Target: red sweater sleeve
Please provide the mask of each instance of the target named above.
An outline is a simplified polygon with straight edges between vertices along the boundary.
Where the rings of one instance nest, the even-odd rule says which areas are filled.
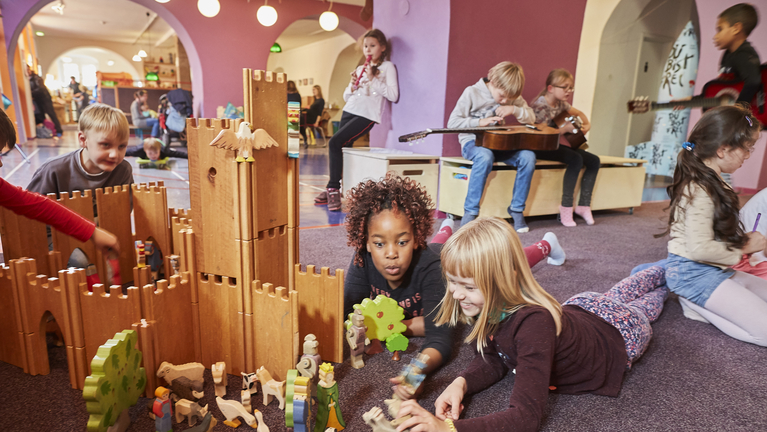
[[[36,193],[26,191],[7,182],[0,177],[0,206],[7,208],[15,213],[44,223],[52,226],[57,230],[84,242],[91,238],[95,230],[95,224],[56,202]]]

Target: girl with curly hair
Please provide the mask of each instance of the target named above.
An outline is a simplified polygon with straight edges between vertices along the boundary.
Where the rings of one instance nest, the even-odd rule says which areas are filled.
[[[394,299],[404,309],[406,336],[426,337],[421,350],[430,357],[424,373],[429,373],[449,359],[451,348],[451,331],[447,326],[437,327],[435,323],[437,310],[445,291],[439,254],[442,245],[452,234],[453,220],[446,220],[429,245],[426,241],[431,234],[434,220],[432,214],[432,201],[427,192],[416,181],[390,174],[380,181],[369,180],[361,183],[347,193],[348,212],[345,223],[349,245],[356,250],[345,278],[345,316],[353,312],[353,306],[366,298],[374,298],[381,294]],[[524,249],[531,266],[548,256],[550,264],[562,265],[565,255],[553,233],[547,233],[544,240]],[[391,382],[396,385],[395,391],[403,400],[414,397],[394,378]]]

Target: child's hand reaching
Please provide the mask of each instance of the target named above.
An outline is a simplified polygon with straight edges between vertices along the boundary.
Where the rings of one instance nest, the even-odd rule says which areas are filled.
[[[497,124],[503,121],[503,117],[496,116],[492,116],[492,117],[485,118],[480,120],[479,122],[479,126],[482,127],[493,125]]]
[[[466,391],[466,380],[462,377],[458,377],[447,387],[437,399],[435,403],[435,411],[436,417],[442,420],[447,419],[457,420],[464,407],[461,403]]]
[[[405,421],[396,428],[398,432],[404,431],[409,429],[414,431],[425,432],[449,432],[450,428],[444,421],[439,419],[423,408],[415,400],[410,400],[402,403],[398,414],[398,418],[402,417],[406,415],[411,415],[412,417]]]
[[[752,232],[747,234],[749,239],[745,246],[743,247],[743,251],[745,254],[749,254],[763,250],[767,247],[767,240],[761,233],[757,232]]]
[[[91,237],[91,239],[96,246],[106,255],[110,250],[114,252],[119,255],[120,249],[118,240],[116,236],[111,233],[107,231],[97,227]]]
[[[395,395],[401,400],[417,399],[423,391],[424,387],[423,385],[420,385],[416,391],[412,393],[411,388],[400,384],[404,381],[404,377],[398,376],[390,379],[390,383],[394,385],[392,389]]]
[[[514,115],[516,116],[517,107],[513,105],[500,105],[495,111],[496,115],[500,117],[504,118],[510,115]]]

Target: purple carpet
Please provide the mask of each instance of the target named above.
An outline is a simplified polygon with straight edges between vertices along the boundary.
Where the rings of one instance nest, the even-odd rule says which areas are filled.
[[[620,397],[550,395],[542,431],[766,431],[767,349],[729,338],[712,326],[683,318],[676,296],[672,295],[667,302],[663,313],[654,326],[654,337],[647,352],[626,375]],[[580,219],[578,228],[564,228],[552,217],[528,218],[531,231],[520,236],[526,246],[540,239],[547,230],[555,232],[567,253],[567,261],[561,268],[541,263],[533,269],[540,284],[561,301],[581,291],[605,291],[628,274],[635,265],[660,260],[666,256],[666,239],[655,239],[652,235],[663,231],[667,213],[662,212],[666,202],[642,205],[632,216],[623,211],[596,212],[596,226],[586,226]],[[0,431],[84,431],[88,415],[80,392],[69,387],[64,349],[51,347],[51,375],[31,377],[14,366],[0,363],[0,376],[6,398],[0,406]],[[340,406],[349,431],[368,431],[360,416],[374,406],[385,408],[383,400],[392,396],[387,378],[394,376],[413,356],[422,340],[415,337],[400,363],[391,361],[388,352],[365,358],[366,367],[353,370],[348,362],[335,366],[341,397]],[[353,252],[346,246],[344,227],[301,230],[300,254],[303,263],[346,269]],[[461,342],[467,331],[463,327],[456,332],[453,361],[425,381],[421,404],[431,410],[438,395],[471,360],[471,348]],[[465,401],[464,417],[477,417],[506,408],[515,378],[511,374],[490,389]],[[253,407],[262,411],[271,431],[284,431],[284,414],[274,403],[264,408],[260,393],[254,396]],[[146,416],[146,398],[131,410],[132,431],[154,431],[154,422]],[[223,416],[215,405],[212,380],[207,370],[204,403],[211,403],[210,408],[219,421],[214,431],[232,430],[222,424]],[[239,399],[240,377],[230,376],[227,399]],[[174,424],[174,431],[187,430],[187,423]],[[245,424],[238,429],[250,429]]]

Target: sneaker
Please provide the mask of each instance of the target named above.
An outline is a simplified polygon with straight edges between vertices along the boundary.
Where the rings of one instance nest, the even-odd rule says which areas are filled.
[[[566,255],[563,249],[559,243],[556,235],[552,232],[548,232],[544,235],[543,240],[549,243],[551,249],[548,256],[547,260],[548,264],[553,265],[559,266],[564,264],[566,257]]]
[[[692,303],[687,299],[680,296],[679,301],[682,307],[684,316],[689,319],[705,323],[711,323],[691,307]]]
[[[341,211],[342,207],[341,196],[339,189],[327,189],[327,203],[329,211]]]
[[[529,227],[527,226],[522,212],[516,212],[510,211],[509,213],[513,220],[513,224],[514,228],[517,233],[525,233],[529,231]]]
[[[328,198],[327,191],[323,191],[314,199],[315,205],[326,205],[328,202]]]

